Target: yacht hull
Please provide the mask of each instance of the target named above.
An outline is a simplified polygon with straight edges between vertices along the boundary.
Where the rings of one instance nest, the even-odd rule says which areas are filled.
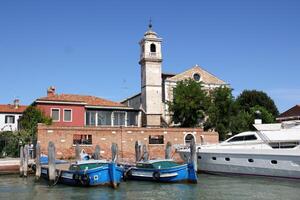
[[[249,175],[264,176],[279,177],[300,179],[300,149],[292,150],[273,151],[259,150],[248,150],[244,151],[244,152],[240,150],[236,151],[232,150],[229,151],[224,149],[220,150],[208,150],[200,149],[197,154],[198,171],[210,173],[221,173],[240,174]]]

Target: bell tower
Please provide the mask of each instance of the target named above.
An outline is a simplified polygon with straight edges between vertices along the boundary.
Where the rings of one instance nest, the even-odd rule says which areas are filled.
[[[162,39],[158,37],[156,33],[152,29],[152,25],[150,21],[149,27],[147,31],[142,39],[139,44],[141,49],[140,58],[139,64],[141,65],[141,101],[143,113],[142,116],[142,125],[149,127],[160,127],[161,123],[162,109],[162,81],[161,74],[162,62],[162,58],[161,45]]]

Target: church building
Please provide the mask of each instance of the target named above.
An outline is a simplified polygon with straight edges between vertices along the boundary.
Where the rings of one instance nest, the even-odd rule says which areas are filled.
[[[170,74],[162,73],[162,63],[163,59],[162,54],[162,38],[159,37],[157,33],[152,30],[152,25],[150,24],[148,30],[140,42],[140,59],[139,63],[141,66],[141,93],[135,95],[126,99],[121,102],[125,105],[141,111],[141,125],[145,127],[154,127],[169,126],[171,123],[171,116],[168,111],[168,107],[167,102],[172,101],[173,97],[173,88],[176,86],[177,82],[187,79],[192,79],[198,82],[202,82],[204,90],[211,90],[221,86],[228,86],[228,84],[222,80],[205,70],[200,66],[196,65],[185,71],[179,74]]]
[[[33,104],[53,120],[53,125],[38,124],[38,128],[37,139],[41,146],[41,151],[47,152],[48,141],[54,141],[57,151],[57,157],[62,158],[73,158],[75,151],[75,146],[78,145],[88,153],[92,153],[95,149],[96,145],[100,145],[101,149],[101,155],[105,158],[110,158],[111,144],[116,143],[119,148],[119,159],[126,161],[134,160],[135,142],[139,141],[146,145],[149,151],[150,158],[164,158],[165,146],[169,141],[173,147],[172,154],[175,155],[175,148],[181,145],[188,145],[193,137],[196,143],[203,144],[218,143],[218,134],[215,132],[206,132],[202,129],[198,127],[194,128],[181,128],[168,126],[170,123],[171,117],[168,111],[167,102],[173,100],[173,89],[178,81],[191,78],[197,81],[202,81],[205,89],[210,90],[222,86],[226,86],[226,83],[198,66],[195,66],[179,74],[168,74],[162,73],[162,40],[153,30],[151,25],[140,42],[140,48],[141,50],[139,62],[141,67],[141,92],[121,102],[115,102],[98,97],[86,95],[70,94],[60,94],[56,92],[55,87],[50,87],[47,91],[47,96],[38,98]]]

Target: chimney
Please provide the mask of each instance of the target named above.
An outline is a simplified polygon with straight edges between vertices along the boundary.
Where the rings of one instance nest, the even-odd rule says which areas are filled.
[[[13,102],[15,110],[16,109],[20,108],[19,107],[20,101],[19,99],[15,99]]]
[[[255,110],[255,117],[254,124],[262,124],[261,113],[258,109],[256,112]]]
[[[49,97],[50,96],[54,96],[55,94],[55,87],[54,86],[50,86],[47,91],[47,96]]]

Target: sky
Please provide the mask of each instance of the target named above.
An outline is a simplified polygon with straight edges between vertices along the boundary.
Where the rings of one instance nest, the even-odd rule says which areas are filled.
[[[55,86],[57,93],[79,94],[92,95],[112,100],[119,101],[140,91],[139,41],[141,40],[151,17],[154,29],[163,40],[163,73],[181,73],[197,64],[226,82],[234,89],[233,93],[236,97],[245,89],[253,89],[265,91],[275,101],[280,113],[300,102],[300,0],[187,0],[183,1],[165,0],[126,0],[112,0],[108,1],[94,0],[53,0],[49,1],[33,0],[0,0],[0,104],[11,103],[15,98],[19,98],[22,104],[29,104],[39,97],[46,96],[46,91],[49,86]]]

